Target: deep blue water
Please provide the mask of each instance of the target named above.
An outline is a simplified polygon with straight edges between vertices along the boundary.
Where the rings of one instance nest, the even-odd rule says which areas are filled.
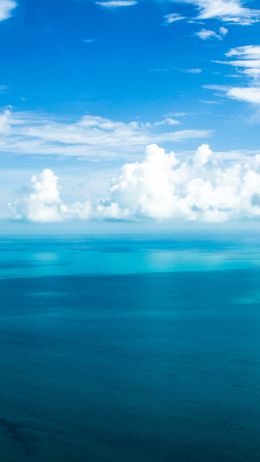
[[[220,462],[260,462],[260,238],[256,236],[246,237],[213,238],[184,236],[157,240],[150,238],[120,238],[0,239],[0,462]]]

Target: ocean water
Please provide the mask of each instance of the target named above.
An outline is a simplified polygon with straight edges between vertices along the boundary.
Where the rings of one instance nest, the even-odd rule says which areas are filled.
[[[230,462],[260,462],[260,239],[257,235],[218,237],[182,236],[113,238],[86,238],[79,237],[20,239],[0,238],[0,462]]]

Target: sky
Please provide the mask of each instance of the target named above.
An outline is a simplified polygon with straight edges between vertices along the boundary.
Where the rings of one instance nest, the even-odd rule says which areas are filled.
[[[6,230],[6,223],[17,230],[22,222],[28,229],[36,224],[44,229],[53,224],[65,227],[73,223],[80,227],[93,223],[104,228],[111,222],[126,228],[128,223],[172,223],[218,223],[256,221],[260,218],[260,33],[260,12],[258,1],[226,0],[82,0],[0,0],[0,46],[1,60],[0,97],[0,227]]]

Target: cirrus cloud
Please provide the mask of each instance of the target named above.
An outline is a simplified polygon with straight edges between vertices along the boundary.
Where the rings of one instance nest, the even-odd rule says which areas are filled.
[[[106,159],[136,156],[142,152],[146,145],[152,142],[159,143],[175,143],[195,139],[204,138],[212,134],[211,130],[197,129],[185,129],[177,130],[173,127],[179,122],[169,117],[153,122],[132,121],[128,122],[113,120],[99,116],[86,115],[73,122],[35,113],[15,112],[8,109],[0,113],[0,150],[5,153],[32,155],[74,156],[95,159]]]
[[[135,0],[108,0],[104,1],[97,1],[96,4],[100,6],[105,8],[110,9],[125,7],[135,6],[138,2]]]
[[[243,1],[239,0],[172,0],[172,2],[177,3],[185,3],[194,5],[198,9],[198,14],[197,19],[202,20],[213,19],[215,18],[227,22],[235,24],[244,25],[251,25],[260,21],[260,10],[245,7]]]
[[[204,87],[206,88],[216,90],[226,94],[227,97],[236,100],[256,105],[260,104],[260,45],[247,45],[233,48],[226,53],[226,57],[231,59],[224,61],[214,61],[217,63],[232,66],[235,72],[235,77],[244,79],[246,77],[248,81],[248,86],[232,86],[210,85]]]

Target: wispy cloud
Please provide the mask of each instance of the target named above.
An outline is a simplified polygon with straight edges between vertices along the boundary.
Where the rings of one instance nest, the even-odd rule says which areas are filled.
[[[224,61],[215,61],[221,64],[232,66],[234,69],[235,77],[246,77],[249,81],[249,86],[244,86],[220,87],[219,90],[225,92],[227,97],[245,102],[258,105],[260,104],[260,45],[248,45],[231,49],[231,50],[226,53],[226,57],[231,59]]]
[[[13,112],[7,109],[0,116],[0,152],[23,154],[32,154],[86,157],[94,159],[107,159],[137,156],[144,148],[148,144],[152,142],[161,143],[173,143],[210,136],[211,131],[202,129],[184,130],[176,130],[172,127],[177,124],[170,116],[160,121],[150,122],[132,121],[128,122],[116,121],[98,116],[86,115],[76,121],[70,123],[66,121],[34,113],[25,113]]]
[[[97,1],[96,4],[102,7],[109,9],[119,8],[124,7],[128,7],[136,5],[139,2],[136,0],[107,0],[105,1]]]
[[[6,93],[9,89],[8,85],[0,85],[0,94]]]
[[[260,80],[260,45],[249,45],[247,46],[243,46],[231,49],[225,56],[229,58],[235,58],[225,63],[234,67],[235,68],[239,68],[243,74],[250,78],[254,80]]]
[[[198,74],[200,74],[204,71],[200,68],[187,68],[185,69],[177,69],[181,72],[182,72],[195,75]]]
[[[95,39],[93,38],[86,38],[82,40],[83,43],[90,44],[95,42]]]
[[[174,67],[169,70],[182,73],[197,75],[198,75],[203,73],[203,69],[201,68],[194,67],[188,68],[184,68]]]
[[[230,23],[242,25],[251,25],[260,21],[260,10],[249,8],[244,6],[245,3],[250,3],[249,1],[245,2],[241,0],[172,0],[172,2],[177,3],[185,3],[194,5],[198,11],[197,19],[202,20],[217,18],[218,19]]]
[[[13,11],[17,6],[17,5],[16,1],[12,0],[1,0],[0,3],[0,21],[3,21],[11,17]]]
[[[164,20],[165,24],[172,24],[176,22],[178,22],[186,19],[186,17],[181,15],[177,13],[171,13],[164,16]]]
[[[260,103],[260,87],[233,87],[227,90],[227,96],[233,99],[239,100],[240,101],[259,105]]]

